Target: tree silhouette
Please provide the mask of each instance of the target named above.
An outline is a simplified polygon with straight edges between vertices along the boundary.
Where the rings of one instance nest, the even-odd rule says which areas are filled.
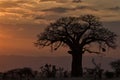
[[[120,75],[120,59],[115,61],[114,61],[110,63],[111,66],[115,72],[117,77],[119,77]]]
[[[47,64],[43,65],[45,66],[40,67],[42,75],[43,74],[45,74],[46,77],[51,78],[49,77],[54,77],[55,79],[56,75],[56,74],[58,70],[55,65]]]
[[[103,69],[101,69],[101,63],[97,64],[94,59],[93,57],[92,62],[93,63],[95,67],[94,71],[95,73],[95,77],[94,75],[95,79],[96,80],[98,76],[99,79],[102,79],[102,75]]]
[[[83,72],[82,65],[82,54],[86,52],[99,54],[101,52],[99,51],[94,51],[89,47],[87,46],[92,45],[94,45],[99,44],[99,48],[103,51],[106,51],[106,49],[105,49],[107,46],[111,48],[115,48],[116,46],[115,41],[116,43],[116,34],[110,31],[106,28],[103,27],[101,22],[100,22],[99,18],[93,15],[89,15],[89,14],[87,15],[83,15],[79,17],[64,17],[60,18],[54,22],[50,23],[47,28],[46,28],[44,32],[40,33],[37,37],[38,37],[37,42],[36,40],[35,45],[38,47],[43,46],[43,47],[47,46],[51,46],[51,49],[56,50],[60,47],[67,46],[69,47],[70,51],[68,51],[69,55],[70,53],[72,57],[72,67],[71,76],[73,77],[77,77],[82,76]],[[93,44],[94,43],[96,44]]]

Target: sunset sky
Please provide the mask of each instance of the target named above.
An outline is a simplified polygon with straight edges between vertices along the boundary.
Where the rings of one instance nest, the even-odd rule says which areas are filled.
[[[60,49],[60,50],[54,52],[50,52],[50,48],[48,47],[41,49],[36,48],[33,43],[37,39],[36,36],[38,34],[43,31],[46,26],[47,25],[51,22],[63,16],[79,16],[85,14],[93,14],[101,18],[101,21],[103,21],[104,26],[115,32],[119,37],[120,33],[120,0],[82,0],[82,2],[78,3],[72,2],[72,0],[0,0],[0,55],[17,55],[34,56],[38,56],[55,55],[53,56],[62,55],[67,55],[67,50]],[[118,42],[117,40],[118,45],[117,49],[113,51],[111,49],[108,56],[112,56],[113,58],[113,54],[116,57],[120,57],[120,49],[119,45],[120,43],[120,39],[118,36]]]

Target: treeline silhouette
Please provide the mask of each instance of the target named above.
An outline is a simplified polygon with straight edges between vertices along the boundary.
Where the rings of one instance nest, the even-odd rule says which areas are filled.
[[[13,69],[3,73],[1,71],[0,76],[0,80],[38,80],[42,78],[53,78],[59,77],[63,78],[61,77],[65,78],[68,77],[69,73],[68,75],[68,71],[64,70],[64,68],[60,67],[55,66],[57,65],[45,64],[45,65],[40,67],[40,71],[35,71],[28,67]]]
[[[71,74],[69,71],[65,70],[64,69],[64,68],[56,66],[57,65],[46,64],[42,66],[41,66],[39,70],[39,71],[32,70],[32,69],[28,67],[13,69],[6,72],[0,73],[0,80],[42,80],[44,78],[69,78],[71,77],[70,73]],[[103,71],[105,70],[101,68],[100,64],[97,64],[94,59],[92,59],[92,63],[93,63],[95,67],[93,68],[84,68],[84,73],[83,77],[90,78],[94,78],[94,80],[96,80],[104,78],[115,78],[120,77],[120,60],[117,60],[110,63],[111,67],[112,67],[113,71]]]

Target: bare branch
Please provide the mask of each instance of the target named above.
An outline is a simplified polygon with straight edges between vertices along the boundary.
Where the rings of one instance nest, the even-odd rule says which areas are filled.
[[[62,44],[62,42],[58,42],[58,45],[57,43],[54,49],[55,50],[57,50]]]
[[[84,53],[86,51],[90,53],[101,54],[101,53],[96,51],[92,51],[88,49],[84,48]]]

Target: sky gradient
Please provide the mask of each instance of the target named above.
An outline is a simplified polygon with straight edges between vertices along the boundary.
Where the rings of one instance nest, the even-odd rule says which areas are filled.
[[[63,55],[67,55],[67,50],[61,49],[52,53],[51,55],[50,48],[48,47],[41,49],[36,48],[33,43],[37,39],[36,36],[38,34],[43,31],[46,26],[51,22],[63,16],[79,16],[85,14],[92,14],[97,16],[100,17],[101,21],[103,21],[103,25],[113,31],[118,35],[120,35],[120,5],[120,0],[82,0],[82,2],[78,3],[72,2],[72,0],[0,0],[0,55],[13,55],[40,56],[52,55],[54,56]],[[120,49],[119,45],[120,43],[120,39],[118,36],[118,48],[115,50],[110,50],[110,52],[109,56],[113,56],[118,57],[120,56]],[[53,54],[56,53],[58,54]]]

